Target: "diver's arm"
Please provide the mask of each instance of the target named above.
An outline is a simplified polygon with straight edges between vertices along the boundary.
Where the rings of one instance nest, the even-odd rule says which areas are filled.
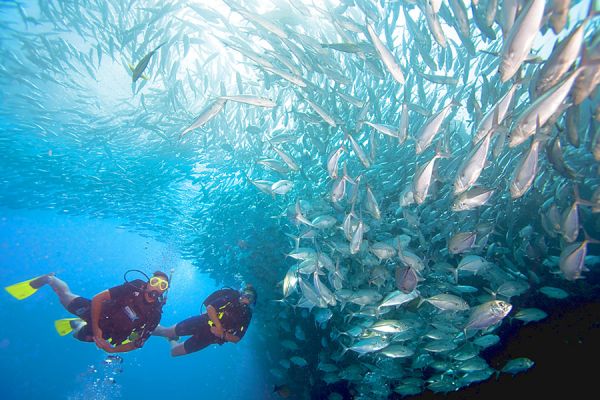
[[[207,313],[210,319],[213,323],[215,328],[213,334],[220,337],[222,336],[224,331],[221,322],[218,317],[215,309],[212,305],[208,305],[210,306],[207,306]],[[213,331],[213,329],[210,330]]]
[[[113,349],[110,345],[103,337],[103,333],[99,326],[99,321],[103,302],[111,299],[110,292],[107,290],[101,292],[92,298],[91,305],[91,318],[92,328],[94,340],[99,347],[107,351],[109,351],[107,348]]]

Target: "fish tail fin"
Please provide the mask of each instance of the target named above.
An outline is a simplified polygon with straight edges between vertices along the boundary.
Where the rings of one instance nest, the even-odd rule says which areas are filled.
[[[351,312],[349,313],[345,316],[344,315],[344,320],[347,325],[354,317],[355,312]]]
[[[299,246],[299,242],[300,238],[289,233],[285,233],[285,235],[292,239],[296,244],[296,250]]]
[[[342,127],[342,129],[344,133],[343,141],[345,142],[349,140],[350,134],[347,129],[346,129]]]
[[[451,153],[446,149],[444,147],[440,140],[438,142],[435,149],[435,157],[447,159],[452,157]]]
[[[523,65],[521,65],[518,69],[513,80],[513,85],[522,85],[525,81],[527,79],[532,79],[530,78],[526,78],[523,69]]]
[[[349,176],[347,172],[347,165],[345,161],[344,162],[343,169],[343,173],[342,178],[347,182],[352,184],[353,185],[357,185],[360,180],[360,176],[354,179]]]
[[[576,183],[573,184],[573,189],[575,200],[575,201],[578,205],[582,205],[595,207],[596,205],[595,203],[581,198],[579,190],[579,185]]]
[[[455,107],[462,107],[460,96],[459,98],[458,96],[452,99],[450,104]]]
[[[580,196],[579,188],[577,183],[574,183],[573,185],[573,189],[575,201],[575,203],[580,204],[581,204],[582,200]]]
[[[590,236],[585,228],[582,225],[582,229],[584,233],[584,241],[588,243],[600,244],[600,240],[595,239]]]
[[[495,300],[497,297],[497,293],[493,291],[489,288],[485,287],[483,287],[483,290],[487,292],[491,295],[492,295]]]
[[[350,348],[344,345],[344,344],[340,342],[340,344],[342,347],[342,349],[341,356],[345,355],[345,354],[349,349]]]
[[[496,51],[496,52],[485,50],[479,50],[479,52],[495,56],[500,57],[500,53]]]

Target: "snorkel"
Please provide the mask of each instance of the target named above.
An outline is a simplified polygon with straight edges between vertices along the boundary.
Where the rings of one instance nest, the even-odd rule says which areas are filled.
[[[162,296],[158,296],[158,297],[162,297],[160,301],[161,301],[162,304],[165,304],[167,300],[167,295],[169,290],[171,286],[172,278],[174,272],[174,268],[171,268],[168,279],[169,283],[169,285],[167,289],[163,292]]]

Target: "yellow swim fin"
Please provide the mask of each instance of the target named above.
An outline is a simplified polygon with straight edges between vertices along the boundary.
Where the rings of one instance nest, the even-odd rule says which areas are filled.
[[[14,297],[19,300],[22,300],[34,294],[39,288],[35,288],[30,285],[31,282],[43,276],[43,275],[34,278],[5,287],[4,289]]]
[[[73,323],[75,321],[84,321],[79,318],[63,318],[65,319],[55,320],[54,324],[57,332],[60,336],[64,336],[72,332],[74,328]]]

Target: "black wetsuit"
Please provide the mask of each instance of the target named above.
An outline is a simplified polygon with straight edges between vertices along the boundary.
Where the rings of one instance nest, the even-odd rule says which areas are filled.
[[[252,312],[249,306],[239,302],[240,293],[232,289],[231,293],[225,295],[213,301],[211,304],[215,309],[225,331],[240,338],[244,336],[248,328],[252,316]],[[201,350],[211,344],[222,344],[225,342],[213,334],[210,330],[210,317],[205,313],[200,315],[189,318],[177,324],[175,328],[175,332],[177,336],[193,336],[184,342],[184,347],[187,354]]]
[[[160,322],[162,311],[162,304],[158,301],[151,303],[146,300],[143,292],[146,282],[139,280],[136,280],[108,289],[112,300],[103,303],[99,322],[99,326],[103,333],[103,338],[113,345],[118,345],[127,339],[147,339]],[[79,340],[86,341],[93,341],[93,334],[91,320],[91,300],[83,297],[77,297],[67,306],[69,311],[88,323],[74,336]],[[142,344],[143,340],[137,342]]]

